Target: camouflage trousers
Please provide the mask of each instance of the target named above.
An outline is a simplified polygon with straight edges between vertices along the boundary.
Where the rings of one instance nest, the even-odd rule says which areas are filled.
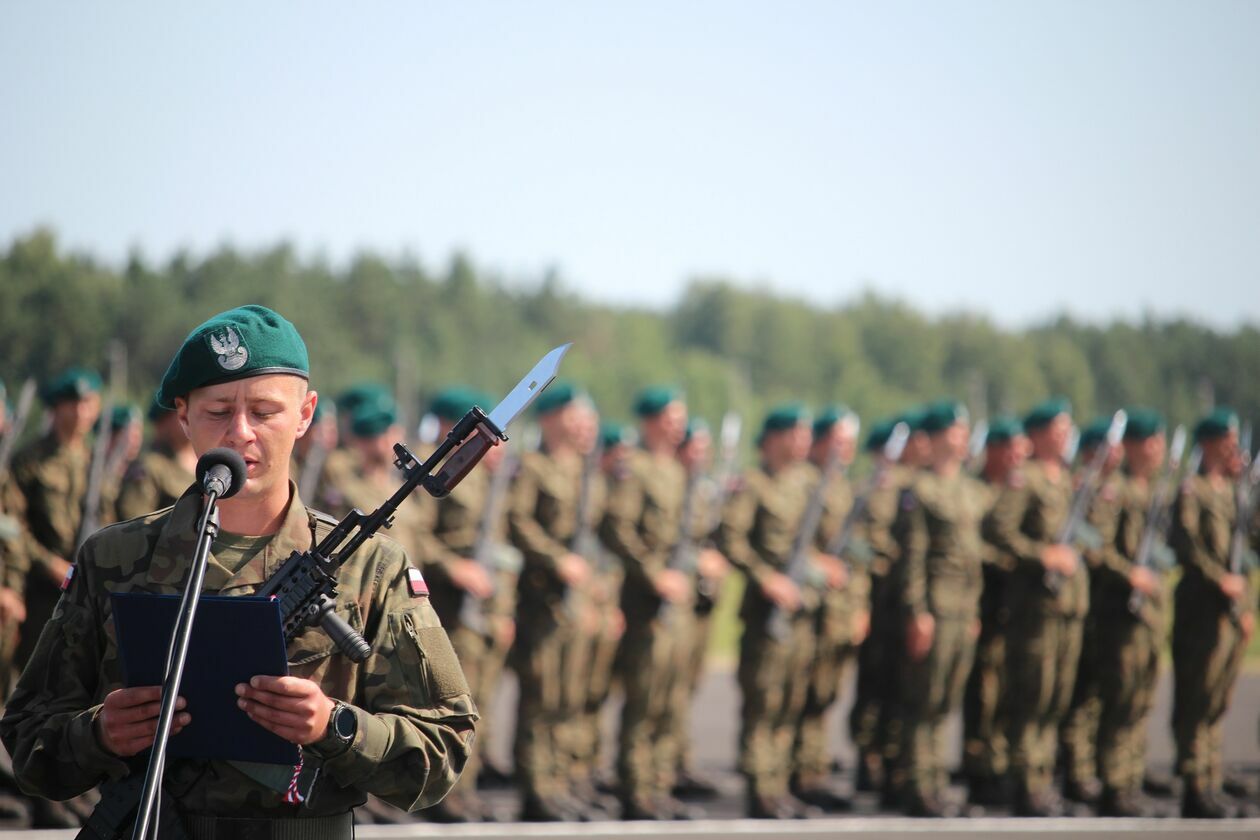
[[[770,634],[764,617],[746,624],[742,640],[737,675],[742,695],[739,768],[749,781],[752,795],[776,797],[787,793],[797,726],[807,701],[810,683],[810,668],[816,643],[815,616],[804,612],[791,621],[791,635],[786,643],[778,641]]]
[[[892,768],[897,764],[901,743],[901,719],[898,707],[897,686],[900,678],[899,651],[901,632],[893,588],[888,581],[888,575],[871,574],[871,620],[870,633],[857,652],[857,681],[856,698],[849,717],[849,731],[861,761]]]
[[[1009,701],[1012,774],[1018,783],[1029,793],[1043,794],[1051,785],[1056,754],[1058,728],[1070,705],[1081,651],[1083,624],[1081,619],[1033,608],[1014,610],[1007,639],[1007,670],[1010,681]]]
[[[631,619],[628,615],[621,660],[626,702],[622,711],[617,768],[622,795],[627,799],[650,798],[671,792],[676,778],[679,752],[676,715],[689,691],[689,668],[695,643],[694,612],[690,604],[664,611],[659,617]]]
[[[674,715],[674,738],[677,745],[679,770],[689,770],[694,768],[692,741],[692,708],[703,677],[712,628],[712,612],[695,615],[693,626],[693,637],[689,644],[691,653],[689,660],[686,664],[685,680],[686,684],[685,691],[679,694],[680,704]]]
[[[586,700],[585,684],[571,677],[585,671],[589,645],[583,644],[576,627],[547,613],[541,615],[523,614],[518,620],[517,644],[514,660],[520,686],[513,753],[518,783],[525,795],[547,799],[569,792],[572,773],[573,729],[583,712]]]
[[[476,782],[481,763],[481,751],[491,743],[488,730],[492,717],[490,711],[503,669],[507,651],[505,647],[496,640],[462,626],[455,626],[450,633],[451,641],[469,686],[471,696],[481,715],[475,745],[459,780],[453,789],[454,793],[466,793],[476,789]]]
[[[1067,783],[1086,784],[1097,778],[1097,744],[1102,704],[1099,683],[1099,631],[1096,621],[1091,617],[1084,622],[1080,657],[1070,705],[1059,731],[1059,746],[1065,779]]]
[[[963,697],[963,769],[968,776],[974,778],[997,778],[1005,775],[1009,768],[1009,752],[1007,738],[1007,715],[1006,704],[1008,681],[1005,666],[1005,628],[998,626],[995,617],[985,618]]]
[[[902,755],[905,782],[908,792],[926,797],[937,797],[948,786],[948,771],[945,765],[946,741],[946,720],[961,702],[967,678],[971,670],[976,644],[972,634],[972,619],[937,617],[933,642],[927,655],[918,662],[905,658],[903,669],[903,707],[905,714]]]
[[[1174,695],[1173,730],[1176,746],[1176,767],[1179,775],[1202,790],[1218,790],[1222,782],[1222,722],[1242,665],[1246,644],[1243,634],[1228,612],[1214,603],[1192,602],[1179,587],[1173,632]]]
[[[1140,620],[1118,617],[1103,622],[1100,626],[1098,653],[1098,680],[1101,704],[1098,740],[1098,767],[1103,783],[1112,790],[1136,792],[1140,789],[1145,773],[1146,723],[1152,708],[1158,677],[1162,630]]]
[[[797,728],[793,750],[793,772],[803,786],[808,787],[820,784],[830,775],[832,758],[828,745],[826,721],[829,712],[839,697],[841,685],[846,673],[856,657],[856,648],[851,644],[853,616],[851,612],[824,608],[819,615],[816,650],[809,667],[806,698]]]
[[[614,623],[615,608],[605,605],[594,610],[592,622],[575,640],[573,644],[586,646],[585,652],[573,657],[574,661],[584,663],[585,670],[570,677],[579,683],[582,709],[567,728],[567,743],[570,753],[570,778],[573,783],[589,783],[602,761],[602,732],[600,722],[600,714],[612,691],[616,675],[616,667],[622,638],[619,626]]]

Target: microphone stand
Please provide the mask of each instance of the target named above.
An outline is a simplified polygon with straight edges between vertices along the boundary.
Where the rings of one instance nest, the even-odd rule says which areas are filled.
[[[160,800],[159,793],[165,767],[166,751],[180,686],[190,644],[194,619],[207,566],[209,550],[219,531],[218,491],[210,490],[197,529],[199,535],[188,582],[182,596],[177,621],[172,635],[155,740],[152,750],[131,840],[145,840],[158,835]]]

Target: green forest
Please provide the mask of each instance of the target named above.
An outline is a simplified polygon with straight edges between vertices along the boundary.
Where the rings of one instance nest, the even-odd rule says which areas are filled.
[[[1057,316],[1027,329],[1009,330],[976,313],[927,317],[912,304],[870,292],[830,307],[756,290],[720,277],[693,277],[672,307],[660,310],[609,306],[581,298],[552,275],[511,283],[462,254],[435,268],[407,258],[387,259],[365,252],[341,266],[298,256],[288,244],[246,253],[225,246],[208,255],[175,254],[162,263],[134,254],[122,265],[63,249],[53,232],[40,229],[10,243],[0,260],[0,375],[13,393],[26,376],[45,377],[73,363],[105,368],[110,341],[126,344],[126,396],[144,405],[183,336],[218,310],[256,302],[275,308],[295,323],[309,344],[314,387],[331,394],[357,380],[373,379],[397,386],[406,418],[416,419],[427,395],[447,384],[464,381],[497,393],[509,387],[545,350],[567,340],[574,343],[561,374],[587,386],[604,416],[626,420],[635,389],[662,381],[685,387],[692,411],[714,422],[727,410],[739,411],[750,425],[774,402],[797,398],[815,406],[842,401],[869,422],[922,401],[950,395],[966,401],[976,416],[1019,411],[1051,393],[1070,397],[1080,419],[1138,403],[1163,410],[1173,422],[1191,422],[1208,404],[1230,404],[1245,417],[1260,417],[1260,331],[1253,324],[1226,333],[1186,320],[1142,319],[1092,325]]]

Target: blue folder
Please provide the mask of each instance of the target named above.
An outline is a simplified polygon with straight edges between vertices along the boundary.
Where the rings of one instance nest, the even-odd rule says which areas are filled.
[[[257,675],[283,676],[288,674],[287,654],[277,602],[265,597],[201,596],[179,694],[185,698],[192,722],[169,741],[168,756],[175,758],[215,759],[295,765],[299,756],[297,746],[262,728],[238,708],[235,686]],[[113,593],[111,597],[124,683],[128,687],[162,684],[172,635],[181,597],[143,593]]]

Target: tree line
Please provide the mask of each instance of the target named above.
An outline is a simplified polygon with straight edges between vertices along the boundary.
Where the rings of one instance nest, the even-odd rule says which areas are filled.
[[[13,393],[27,375],[44,379],[73,363],[105,368],[110,340],[122,340],[127,348],[127,397],[144,406],[184,335],[214,313],[249,302],[272,306],[294,322],[309,345],[313,385],[327,395],[365,378],[398,387],[407,417],[415,420],[427,396],[444,385],[463,381],[496,393],[508,388],[547,349],[565,340],[575,343],[562,372],[588,387],[605,417],[628,420],[634,392],[646,383],[669,382],[685,387],[693,412],[715,423],[728,408],[740,412],[750,426],[773,403],[799,398],[813,405],[844,402],[869,422],[923,401],[951,395],[967,402],[976,416],[1019,411],[1050,394],[1070,397],[1080,422],[1123,405],[1143,404],[1165,411],[1172,422],[1191,422],[1211,403],[1231,405],[1245,417],[1260,418],[1260,331],[1250,324],[1226,333],[1185,319],[1117,321],[1101,326],[1058,317],[1026,329],[1004,329],[982,315],[963,313],[929,317],[910,305],[872,292],[831,307],[741,287],[721,277],[693,279],[674,306],[664,310],[612,306],[584,300],[550,274],[526,284],[509,282],[459,253],[438,270],[414,260],[362,253],[338,268],[319,258],[299,258],[288,244],[245,254],[227,245],[203,257],[180,252],[160,264],[135,253],[119,266],[61,248],[53,231],[40,229],[12,241],[0,260],[0,375]]]

